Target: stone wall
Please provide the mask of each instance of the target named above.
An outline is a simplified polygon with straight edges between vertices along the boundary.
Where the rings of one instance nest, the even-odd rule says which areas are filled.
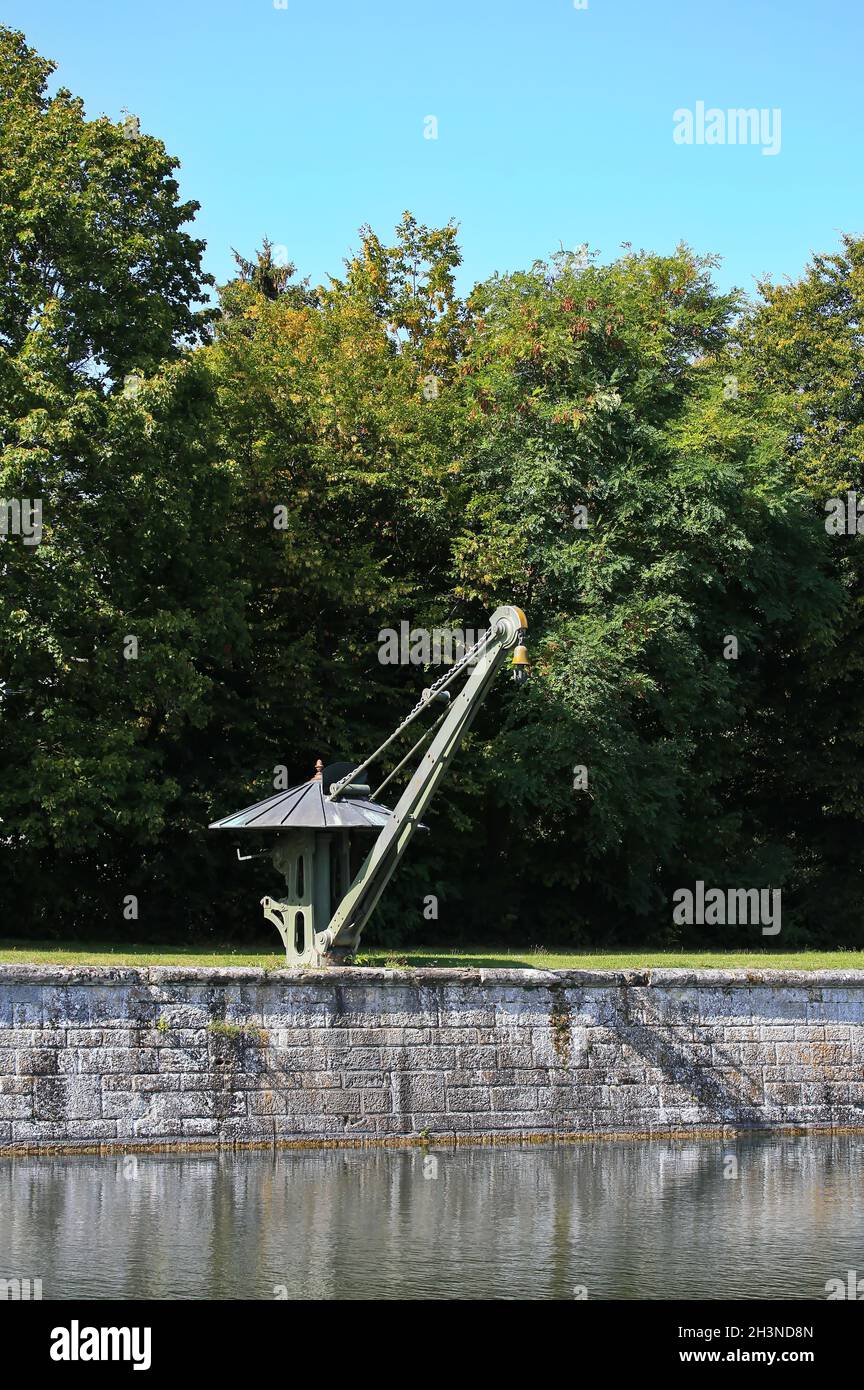
[[[0,966],[0,1149],[86,1145],[218,1144],[387,1140],[422,1135],[443,1138],[674,1132],[734,1127],[864,1127],[864,972],[386,970],[343,968],[317,972],[184,968],[125,969]]]

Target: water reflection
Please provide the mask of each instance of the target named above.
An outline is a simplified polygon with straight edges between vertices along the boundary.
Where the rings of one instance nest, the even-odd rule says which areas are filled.
[[[270,1299],[279,1294],[306,1299],[572,1299],[575,1286],[586,1285],[589,1299],[825,1299],[825,1280],[854,1268],[864,1275],[864,1136],[753,1138],[735,1141],[606,1143],[471,1149],[317,1151],[223,1154],[53,1157],[0,1160],[0,1277],[42,1277],[44,1298]]]

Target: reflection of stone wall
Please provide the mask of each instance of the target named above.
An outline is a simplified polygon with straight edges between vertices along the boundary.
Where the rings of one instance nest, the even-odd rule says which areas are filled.
[[[469,1136],[663,1131],[734,1126],[864,1126],[864,975],[853,972],[635,972],[340,969],[268,973],[252,969],[72,969],[0,965],[0,1145],[161,1142],[218,1143],[401,1137],[420,1134]]]
[[[569,1299],[582,1284],[591,1299],[825,1299],[825,1280],[861,1267],[864,1221],[860,1200],[861,1136],[791,1137],[746,1135],[735,1139],[530,1145],[394,1150],[51,1156],[0,1160],[0,1276],[40,1277],[44,1300],[81,1298],[294,1299]]]

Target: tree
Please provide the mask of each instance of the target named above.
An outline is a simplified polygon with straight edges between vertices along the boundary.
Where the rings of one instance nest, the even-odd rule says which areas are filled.
[[[797,661],[791,652],[775,679],[786,695],[783,716],[784,763],[771,789],[774,810],[796,851],[795,879],[803,913],[821,937],[855,939],[861,930],[864,871],[858,850],[864,816],[864,543],[857,531],[826,535],[826,513],[833,498],[847,514],[848,492],[864,496],[864,342],[864,239],[845,236],[837,253],[815,255],[799,279],[779,286],[765,280],[759,286],[761,298],[740,324],[726,364],[751,415],[756,418],[806,500],[812,528],[820,537],[825,563],[842,598],[819,648],[819,661]]]
[[[758,394],[761,411],[776,424],[783,438],[785,453],[794,467],[796,475],[821,505],[829,496],[864,484],[864,355],[861,338],[864,321],[864,238],[843,237],[841,252],[815,255],[800,279],[779,286],[767,279],[759,283],[761,301],[742,326],[740,376]]]
[[[458,295],[456,226],[425,228],[406,212],[389,246],[367,227],[343,277],[313,289],[267,241],[220,292],[220,311],[202,308],[201,244],[183,230],[196,204],[179,202],[174,159],[134,121],[89,120],[69,92],[46,95],[51,67],[10,30],[0,30],[0,244],[8,274],[0,293],[0,496],[43,501],[42,543],[0,538],[0,864],[11,905],[6,930],[143,936],[259,934],[256,892],[208,821],[272,791],[275,777],[308,778],[315,757],[360,759],[387,735],[430,678],[427,670],[381,664],[378,633],[388,627],[478,627],[501,601],[528,611],[534,677],[523,690],[499,680],[428,820],[434,832],[399,873],[369,936],[410,937],[430,891],[442,900],[441,933],[589,941],[676,939],[670,895],[700,878],[714,886],[784,888],[784,939],[853,939],[860,926],[858,847],[864,804],[860,537],[825,534],[825,494],[860,484],[862,243],[847,238],[841,255],[817,257],[797,284],[764,287],[756,306],[715,290],[711,259],[631,251],[605,266],[562,255]]]
[[[0,27],[0,250],[4,271],[0,297],[0,346],[5,357],[30,365],[37,358],[41,370],[64,373],[119,382],[132,370],[147,371],[196,340],[212,313],[195,305],[212,279],[200,272],[202,244],[182,230],[199,205],[180,201],[173,173],[178,163],[157,139],[103,117],[87,121],[81,101],[62,88],[49,98],[46,83],[55,66],[27,47],[23,34]],[[5,389],[24,386],[11,380],[4,370]]]
[[[265,236],[261,249],[256,253],[254,261],[244,257],[237,251],[232,252],[239,271],[239,276],[222,287],[220,294],[220,309],[225,317],[242,317],[255,303],[256,296],[262,296],[268,300],[286,299],[296,307],[317,304],[317,295],[309,289],[308,277],[301,283],[294,286],[290,283],[297,270],[294,263],[273,255],[274,244]]]
[[[447,375],[462,354],[470,313],[455,289],[455,272],[461,262],[456,226],[452,221],[438,229],[419,224],[407,210],[396,230],[395,244],[387,248],[369,226],[361,228],[361,250],[347,261],[345,281],[332,280],[334,293],[366,304],[378,320],[383,323],[400,351],[409,351],[417,369]]]
[[[197,205],[178,201],[174,161],[159,142],[104,120],[86,121],[80,102],[63,89],[49,99],[45,85],[53,66],[29,49],[21,35],[4,29],[0,33],[1,250],[7,273],[0,294],[0,497],[40,500],[44,512],[41,544],[30,546],[11,534],[0,545],[0,739],[6,772],[0,790],[4,871],[19,924],[33,930],[67,931],[106,922],[118,929],[123,893],[136,893],[144,864],[191,814],[181,765],[190,754],[189,731],[207,724],[209,698],[223,699],[224,645],[242,638],[237,623],[238,592],[226,570],[219,545],[231,508],[230,478],[210,453],[212,403],[207,370],[184,353],[212,314],[194,305],[208,279],[200,273],[201,244],[180,230]],[[205,759],[193,775],[207,783]]]
[[[568,255],[479,287],[472,300],[479,324],[462,369],[479,438],[462,474],[471,497],[455,547],[459,592],[487,607],[507,595],[530,614],[534,679],[515,703],[499,690],[478,725],[487,736],[483,796],[496,837],[476,916],[510,917],[524,931],[539,904],[544,931],[581,931],[585,937],[671,938],[671,891],[698,878],[719,886],[789,885],[797,851],[794,836],[762,788],[782,763],[787,694],[784,669],[817,666],[843,600],[824,563],[824,548],[787,466],[763,440],[760,421],[746,416],[720,427],[723,353],[740,303],[712,288],[709,262],[682,248],[671,258],[627,252],[611,266],[581,268]],[[737,659],[726,659],[730,634],[741,648]],[[502,718],[509,731],[503,742],[493,731]]]

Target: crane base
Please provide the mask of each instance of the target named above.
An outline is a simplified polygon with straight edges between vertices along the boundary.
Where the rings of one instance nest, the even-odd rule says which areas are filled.
[[[277,928],[285,948],[287,966],[317,968],[351,963],[355,955],[355,947],[332,945],[329,931],[314,934],[307,926],[308,914],[298,910],[296,906],[265,897],[261,901],[265,918]]]

